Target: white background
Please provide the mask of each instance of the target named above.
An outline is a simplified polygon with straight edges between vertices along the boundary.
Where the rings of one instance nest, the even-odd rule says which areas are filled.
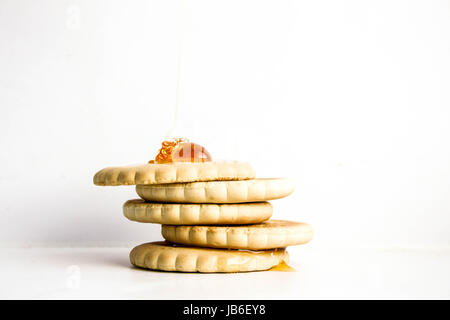
[[[289,198],[274,201],[274,217],[310,222],[317,231],[309,247],[409,247],[413,246],[444,247],[450,245],[450,1],[240,1],[188,0],[181,11],[179,1],[46,1],[0,0],[0,242],[4,245],[127,245],[161,239],[159,225],[131,223],[122,216],[121,207],[124,201],[136,197],[133,187],[95,187],[92,182],[93,173],[106,166],[145,162],[154,157],[162,140],[173,123],[176,88],[178,38],[182,29],[179,133],[207,147],[215,159],[250,160],[260,176],[288,176],[296,179],[297,189]]]

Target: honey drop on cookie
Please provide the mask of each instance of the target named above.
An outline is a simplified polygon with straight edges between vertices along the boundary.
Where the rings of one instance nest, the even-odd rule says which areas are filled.
[[[211,161],[211,157],[208,151],[202,146],[198,144],[192,143],[186,142],[188,143],[182,143],[173,150],[172,155],[172,162],[202,162]]]
[[[162,146],[158,154],[154,160],[150,160],[149,163],[160,163],[183,162],[204,162],[212,160],[211,156],[207,150],[202,146],[198,144],[189,142],[189,140],[184,138],[175,138],[175,139],[163,141]]]

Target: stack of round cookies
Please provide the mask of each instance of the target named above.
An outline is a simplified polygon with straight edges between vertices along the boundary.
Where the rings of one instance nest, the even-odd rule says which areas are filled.
[[[130,220],[147,223],[158,223],[162,225],[162,235],[166,241],[146,243],[135,247],[130,254],[130,260],[132,264],[139,267],[158,270],[188,272],[240,272],[266,270],[288,260],[287,246],[303,244],[311,240],[313,232],[312,227],[306,223],[277,220],[269,220],[273,212],[272,205],[267,201],[288,196],[294,189],[293,180],[283,178],[256,179],[254,170],[249,164],[240,162],[194,162],[152,163],[143,165],[123,167],[112,167],[101,170],[94,177],[94,184],[103,186],[128,185],[136,185],[136,190],[141,199],[127,201],[123,206],[124,215]]]

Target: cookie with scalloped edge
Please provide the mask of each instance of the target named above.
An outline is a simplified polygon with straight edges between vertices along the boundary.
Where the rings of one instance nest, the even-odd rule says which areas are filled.
[[[140,245],[132,249],[130,253],[130,260],[131,264],[137,267],[165,271],[190,272],[213,273],[229,273],[267,270],[283,262],[288,262],[288,252],[284,249],[279,249],[258,251],[244,250],[228,250],[181,246],[166,242],[152,242]]]
[[[124,216],[130,220],[139,222],[175,225],[206,225],[235,224],[252,224],[262,222],[268,220],[271,216],[273,212],[273,206],[268,202],[262,202],[235,204],[190,204],[162,203],[146,202],[140,199],[133,199],[124,203],[123,208]]]
[[[147,184],[161,184],[186,182],[226,180],[240,180],[253,179],[255,176],[255,171],[249,163],[234,161],[225,161],[221,162],[215,161],[209,162],[176,162],[163,164],[159,163],[151,163],[138,165],[110,167],[102,169],[95,174],[93,180],[94,184],[100,186],[109,186]]]
[[[289,195],[294,191],[295,187],[293,180],[286,178],[258,178],[258,179],[235,181],[216,181],[168,184],[142,185],[137,185],[136,190],[139,196],[146,201],[180,203],[242,203],[266,201],[285,197]]]
[[[249,225],[227,226],[184,226],[162,225],[162,236],[169,241],[175,243],[192,246],[232,249],[267,250],[265,249],[283,248],[290,246],[304,244],[310,241],[313,236],[313,227],[306,223],[281,220],[269,220],[261,223]]]

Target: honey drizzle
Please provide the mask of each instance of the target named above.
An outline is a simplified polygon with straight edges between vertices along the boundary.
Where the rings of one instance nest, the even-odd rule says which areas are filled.
[[[183,143],[188,142],[188,139],[182,138],[173,138],[175,139],[167,140],[162,142],[162,146],[159,151],[155,159],[156,160],[151,160],[147,163],[168,163],[172,162],[172,153],[173,149],[177,147],[180,143]]]

